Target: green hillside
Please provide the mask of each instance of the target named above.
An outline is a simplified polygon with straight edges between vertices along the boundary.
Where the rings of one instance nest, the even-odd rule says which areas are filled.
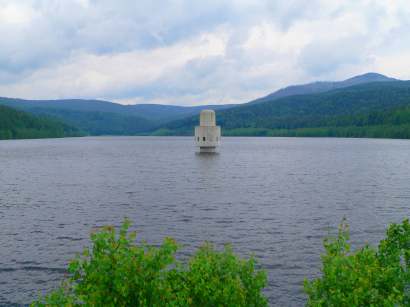
[[[34,115],[51,117],[77,128],[85,132],[89,135],[135,135],[156,127],[154,123],[144,118],[128,115],[108,112],[88,111],[82,111],[65,109],[41,108],[31,108],[26,110]]]
[[[194,127],[198,122],[198,114],[202,109],[211,108],[216,110],[218,124],[222,126],[224,135],[239,136],[324,136],[408,138],[410,121],[408,114],[410,103],[410,81],[401,81],[378,74],[370,73],[337,82],[316,82],[303,85],[296,85],[281,89],[269,95],[242,105],[203,106],[191,107],[142,104],[138,105],[122,105],[106,101],[73,99],[69,100],[28,100],[5,98],[0,98],[0,105],[6,105],[40,117],[52,118],[89,135],[192,135]]]
[[[174,106],[151,104],[123,105],[107,101],[95,100],[72,99],[66,100],[28,100],[0,97],[0,105],[4,105],[37,115],[55,118],[69,125],[74,126],[91,135],[134,135],[144,133],[162,125],[167,122],[193,115],[198,115],[201,110],[206,108],[221,109],[227,108],[227,105],[211,106],[204,105],[192,107]]]
[[[364,84],[317,94],[291,96],[253,104],[248,104],[217,112],[217,123],[222,126],[224,135],[313,136],[338,136],[361,137],[401,137],[408,138],[408,127],[410,123],[409,109],[410,103],[410,81],[390,81]],[[191,117],[183,120],[175,121],[163,127],[154,133],[182,135],[191,135],[194,127],[198,121],[198,117]]]
[[[5,106],[0,106],[0,139],[20,139],[43,138],[55,138],[73,136],[80,136],[81,134],[79,130],[68,125],[50,119],[37,117]]]
[[[292,85],[278,90],[264,97],[255,100],[248,103],[248,104],[252,104],[267,101],[273,101],[273,100],[285,97],[298,95],[313,94],[327,92],[332,90],[344,88],[367,83],[377,82],[400,81],[400,80],[392,78],[376,73],[366,73],[366,74],[355,76],[351,78],[341,81],[319,81],[306,84],[298,85]]]

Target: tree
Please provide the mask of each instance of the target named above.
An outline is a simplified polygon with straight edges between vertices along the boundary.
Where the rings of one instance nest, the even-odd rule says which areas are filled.
[[[340,225],[338,236],[334,238],[326,239],[324,245],[326,253],[322,257],[322,276],[312,281],[305,281],[305,290],[308,295],[308,306],[410,306],[410,225],[408,219],[401,224],[393,224],[388,228],[386,239],[382,240],[377,249],[366,246],[354,252],[350,252],[348,225],[344,222]]]

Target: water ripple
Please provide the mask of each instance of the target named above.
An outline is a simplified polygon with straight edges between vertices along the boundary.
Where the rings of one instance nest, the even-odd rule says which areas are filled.
[[[265,292],[272,306],[303,306],[306,298],[302,291],[303,279],[317,277],[320,269],[320,255],[323,251],[322,242],[325,235],[335,235],[337,225],[345,216],[350,224],[353,246],[359,246],[367,242],[374,245],[384,234],[386,225],[409,216],[409,201],[410,164],[408,160],[410,142],[397,140],[272,138],[224,138],[220,155],[195,155],[191,138],[103,137],[55,140],[0,141],[0,306],[21,306],[35,299],[39,292],[45,292],[59,285],[66,272],[67,263],[89,243],[89,235],[103,225],[119,226],[125,216],[133,221],[132,230],[137,230],[139,239],[159,246],[165,236],[173,236],[183,247],[177,257],[186,260],[203,241],[211,241],[219,248],[231,242],[234,250],[244,256],[255,255],[261,268],[267,269],[269,281]]]

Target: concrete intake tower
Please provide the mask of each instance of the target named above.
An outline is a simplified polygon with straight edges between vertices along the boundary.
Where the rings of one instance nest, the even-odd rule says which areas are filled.
[[[195,127],[195,140],[197,145],[200,149],[200,153],[211,153],[216,152],[216,148],[220,145],[221,131],[220,126],[216,126],[216,118],[214,110],[202,110],[200,114],[200,125]]]

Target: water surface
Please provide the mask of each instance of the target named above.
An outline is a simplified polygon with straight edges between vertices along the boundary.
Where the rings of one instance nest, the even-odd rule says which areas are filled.
[[[303,279],[318,276],[323,239],[345,216],[351,226],[352,240],[355,246],[376,242],[383,236],[386,224],[400,221],[410,213],[410,140],[275,138],[224,138],[219,155],[196,155],[193,139],[188,137],[100,137],[67,139],[0,141],[0,305],[27,304],[41,293],[56,287],[64,275],[67,262],[86,245],[92,228],[106,224],[119,225],[125,216],[130,218],[140,237],[154,244],[159,244],[165,236],[172,236],[185,246],[181,252],[185,256],[207,239],[220,246],[228,242],[233,244],[234,250],[244,256],[254,254],[263,268],[268,271],[269,283],[266,292],[272,306],[303,306],[305,299],[302,290]]]

